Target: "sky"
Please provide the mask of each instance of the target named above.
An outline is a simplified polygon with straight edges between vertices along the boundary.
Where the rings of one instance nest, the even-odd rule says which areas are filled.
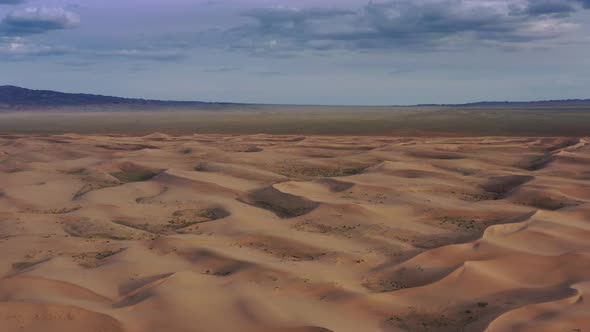
[[[283,0],[0,0],[0,85],[15,85],[30,88],[156,99],[288,104],[378,105],[398,105],[484,101],[513,101],[590,98],[590,0]]]

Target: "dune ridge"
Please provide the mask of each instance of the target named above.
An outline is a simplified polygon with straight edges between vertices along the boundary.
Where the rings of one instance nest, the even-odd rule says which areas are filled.
[[[118,135],[0,135],[0,326],[2,331],[118,331],[133,332],[244,331],[248,332],[469,331],[584,331],[590,328],[587,294],[590,290],[590,151],[589,138],[481,137],[426,138],[248,135],[173,135],[157,133],[141,137]]]

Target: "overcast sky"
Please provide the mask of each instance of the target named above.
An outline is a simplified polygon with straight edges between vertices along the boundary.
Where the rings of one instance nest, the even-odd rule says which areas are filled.
[[[590,98],[590,0],[394,0],[390,1],[326,0],[46,0],[0,0],[0,83],[35,88],[161,99],[274,103],[378,105],[430,103],[456,103],[487,100],[522,100]]]

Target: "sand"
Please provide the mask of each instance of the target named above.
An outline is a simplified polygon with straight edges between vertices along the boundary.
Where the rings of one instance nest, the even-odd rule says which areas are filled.
[[[590,304],[585,298],[590,288],[590,138],[525,138],[509,137],[425,138],[245,135],[195,135],[173,136],[156,133],[141,137],[71,134],[48,136],[22,135],[0,136],[0,331],[122,331],[131,332],[240,331],[251,332],[466,331],[585,331],[590,329]]]

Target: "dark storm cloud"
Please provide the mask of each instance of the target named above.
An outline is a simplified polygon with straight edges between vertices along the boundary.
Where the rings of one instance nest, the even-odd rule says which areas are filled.
[[[73,28],[80,24],[80,18],[74,13],[65,10],[61,8],[25,8],[27,9],[17,10],[10,13],[0,22],[0,34],[18,36],[44,33],[53,30],[60,30]]]
[[[328,50],[338,48],[352,48],[363,49],[407,47],[422,48],[443,48],[452,47],[462,42],[511,43],[520,44],[556,38],[574,29],[575,25],[570,20],[571,15],[582,7],[578,4],[589,5],[590,0],[534,0],[517,2],[511,1],[478,1],[456,0],[424,1],[398,0],[394,1],[371,2],[358,11],[334,9],[301,9],[270,8],[246,11],[244,15],[255,20],[254,24],[241,26],[231,31],[241,47],[272,50],[301,49]]]

